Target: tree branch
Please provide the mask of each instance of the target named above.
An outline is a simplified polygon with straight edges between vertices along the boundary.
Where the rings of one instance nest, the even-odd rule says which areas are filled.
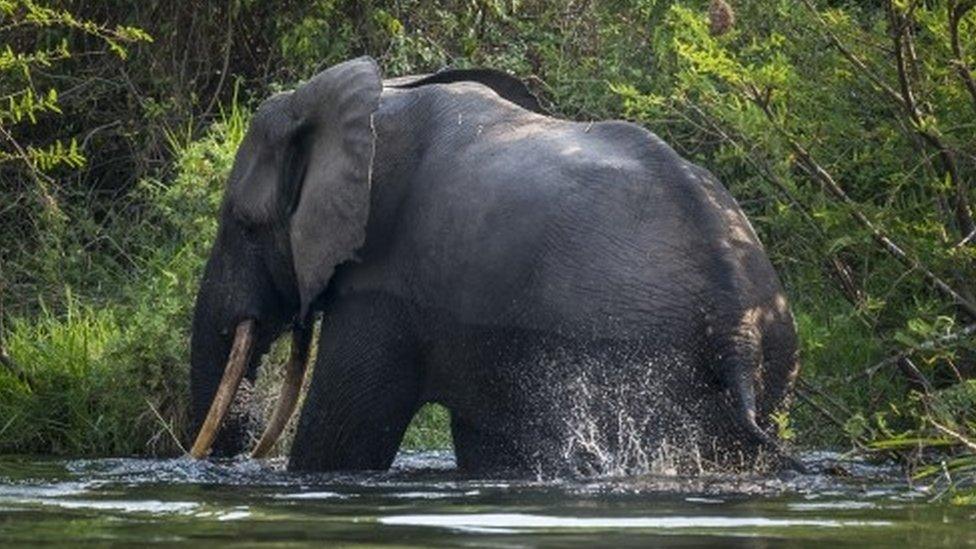
[[[959,231],[963,236],[976,228],[968,200],[968,186],[959,172],[954,152],[941,139],[937,134],[925,129],[923,122],[923,115],[917,105],[908,80],[902,43],[905,35],[905,25],[895,23],[903,18],[894,12],[895,8],[888,4],[889,20],[892,25],[892,37],[894,42],[898,73],[902,91],[898,91],[889,85],[879,76],[868,67],[866,63],[846,47],[817,9],[811,0],[802,0],[804,4],[817,20],[825,37],[840,51],[842,55],[890,99],[905,111],[913,130],[937,151],[944,168],[954,186],[955,192],[955,216]]]
[[[976,452],[976,442],[969,439],[960,433],[940,424],[930,417],[927,419],[940,431],[957,440],[971,451]]]
[[[900,105],[904,106],[904,101],[900,94],[893,88],[886,83],[876,74],[858,57],[842,43],[838,36],[832,31],[829,23],[825,21],[811,0],[803,0],[803,2],[820,24],[822,32],[850,63],[860,70],[862,74],[868,78],[872,83],[886,94],[891,99]]]
[[[976,334],[976,323],[966,326],[958,331],[950,334],[943,334],[922,342],[916,346],[903,350],[882,360],[879,362],[855,374],[849,376],[840,381],[840,383],[846,384],[863,377],[868,377],[883,369],[908,357],[915,352],[927,350],[933,350],[943,345],[950,344],[972,335]]]
[[[976,306],[953,288],[941,278],[923,266],[917,259],[906,252],[869,219],[859,208],[859,204],[848,195],[829,172],[816,162],[809,152],[792,137],[786,129],[777,124],[774,114],[770,110],[768,104],[763,103],[762,97],[754,87],[750,86],[746,93],[747,98],[759,107],[773,126],[784,138],[797,156],[803,168],[838,200],[848,207],[850,214],[856,221],[870,232],[874,240],[886,251],[909,269],[918,270],[931,286],[962,308],[971,318],[976,319]]]
[[[970,10],[976,7],[976,2],[966,1],[959,3],[955,0],[949,0],[947,8],[949,20],[950,44],[954,59],[951,61],[956,70],[967,89],[973,101],[974,108],[976,108],[976,81],[973,76],[972,71],[966,62],[966,58],[960,44],[959,31],[959,26],[961,21]]]
[[[906,49],[912,50],[911,37],[908,32],[909,20],[907,15],[901,15],[890,0],[886,7],[889,23],[889,32],[892,39],[900,88],[901,102],[915,132],[926,142],[937,151],[945,172],[953,184],[955,195],[954,205],[956,222],[960,233],[964,236],[976,228],[968,199],[968,185],[959,172],[958,165],[953,150],[939,137],[938,133],[925,129],[922,112],[918,105],[909,77],[905,56]]]
[[[823,392],[818,390],[807,382],[800,380],[796,388],[796,396],[803,402],[811,407],[836,426],[844,433],[846,430],[846,423],[838,418],[826,407],[813,398],[812,393],[816,392],[819,396],[823,397]],[[851,440],[860,450],[868,450],[868,441],[862,437],[857,435],[852,435]]]

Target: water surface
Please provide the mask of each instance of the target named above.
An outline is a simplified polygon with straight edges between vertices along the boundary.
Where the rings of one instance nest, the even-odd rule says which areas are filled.
[[[0,546],[71,542],[95,545],[178,545],[189,541],[209,546],[238,545],[320,546],[326,544],[417,547],[442,546],[633,546],[722,547],[813,546],[820,544],[871,546],[976,546],[976,508],[928,503],[933,494],[908,486],[896,469],[843,461],[830,454],[808,454],[804,459],[816,474],[772,476],[714,475],[691,477],[663,475],[577,480],[488,480],[468,478],[455,472],[450,452],[401,453],[392,471],[386,473],[301,475],[286,472],[281,461],[196,462],[186,459],[158,460],[139,459],[59,460],[0,457]]]

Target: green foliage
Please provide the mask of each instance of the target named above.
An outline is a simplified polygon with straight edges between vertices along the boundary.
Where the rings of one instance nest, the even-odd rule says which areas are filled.
[[[404,437],[402,446],[407,449],[451,448],[452,444],[450,432],[450,415],[448,410],[441,406],[433,404],[427,404],[420,409],[413,419]]]
[[[63,116],[60,90],[67,86],[62,82],[40,76],[55,71],[75,57],[75,50],[64,36],[71,33],[92,39],[120,59],[126,59],[128,45],[151,41],[150,36],[138,28],[122,25],[112,27],[77,17],[70,11],[30,0],[2,0],[0,4],[0,35],[5,39],[0,49],[0,192],[4,198],[0,227],[7,242],[0,250],[0,327],[4,319],[4,286],[26,280],[26,273],[31,273],[31,287],[38,278],[59,279],[66,216],[56,196],[60,171],[85,167],[86,159],[76,138],[35,134],[38,128]],[[53,294],[61,296],[59,281]],[[17,39],[24,36],[33,36],[35,40]]]
[[[18,162],[34,179],[48,178],[47,173],[58,166],[79,167],[84,164],[84,156],[79,152],[77,140],[72,139],[67,143],[57,137],[47,145],[22,144],[18,136],[18,124],[37,124],[39,117],[45,114],[61,114],[57,88],[37,89],[35,71],[52,69],[58,63],[69,59],[73,56],[67,41],[63,39],[50,45],[41,44],[27,51],[17,51],[8,43],[0,52],[0,123],[0,136],[3,147],[0,151],[0,164]],[[23,28],[73,30],[95,37],[107,46],[110,51],[122,59],[127,55],[126,45],[139,41],[151,41],[151,37],[139,28],[125,26],[108,27],[88,20],[80,19],[67,10],[48,7],[32,0],[3,0],[0,4],[0,30],[18,27]]]
[[[66,287],[66,310],[55,312],[42,307],[41,315],[13,318],[5,332],[5,344],[11,360],[23,369],[22,373],[0,368],[0,417],[6,418],[0,428],[0,452],[103,455],[175,452],[186,424],[188,340],[192,302],[202,264],[216,231],[216,215],[223,185],[246,126],[246,118],[236,104],[205,138],[177,147],[176,177],[167,184],[147,178],[130,196],[146,205],[135,218],[126,210],[99,222],[89,219],[79,231],[92,230],[126,253],[121,257],[94,256],[87,273],[97,273],[98,283],[111,287],[111,300],[86,303]],[[66,246],[70,254],[85,253],[73,243]],[[83,233],[76,242],[87,241]]]
[[[0,372],[0,416],[5,419],[0,428],[0,451],[26,451],[58,454],[62,453],[99,454],[110,452],[131,452],[134,436],[131,419],[139,414],[139,403],[133,398],[126,378],[121,379],[109,358],[114,337],[120,329],[114,311],[101,311],[80,305],[69,299],[70,307],[61,318],[46,311],[30,321],[14,320],[6,338],[11,355],[20,364],[25,364],[28,382]]]
[[[871,446],[876,450],[897,450],[920,455],[920,460],[928,463],[917,468],[914,476],[916,480],[932,481],[936,497],[949,496],[954,504],[976,504],[976,408],[976,380],[969,380],[928,395],[914,395],[908,405],[891,411],[888,416],[902,415],[909,417],[914,427],[899,433],[886,433],[886,437],[877,439]]]
[[[973,432],[960,407],[950,414],[936,406],[975,373],[972,333],[966,331],[967,318],[948,295],[877,243],[877,230],[898,244],[910,263],[924,267],[964,296],[974,296],[974,247],[965,240],[973,227],[961,209],[971,208],[976,164],[970,161],[956,162],[950,156],[971,158],[976,117],[976,95],[970,95],[957,67],[973,65],[972,51],[958,60],[951,46],[950,3],[867,6],[803,2],[740,3],[733,32],[711,36],[700,2],[660,2],[661,22],[653,31],[656,73],[653,79],[615,81],[613,89],[623,98],[625,112],[661,133],[682,152],[713,169],[745,206],[789,289],[803,347],[805,403],[792,410],[806,444],[891,440],[897,433],[911,444],[971,453]],[[968,11],[958,29],[962,45],[976,42],[976,12]],[[957,427],[960,438],[932,431],[940,420]],[[901,456],[924,463],[939,454],[923,452]],[[874,449],[889,451],[903,446],[875,442]],[[923,405],[903,406],[906,392]],[[824,418],[834,424],[823,430]]]

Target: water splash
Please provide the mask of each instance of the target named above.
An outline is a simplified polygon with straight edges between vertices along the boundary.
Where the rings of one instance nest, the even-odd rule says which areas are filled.
[[[560,453],[564,462],[573,464],[575,474],[586,477],[619,477],[639,475],[673,475],[765,470],[767,464],[761,450],[748,455],[726,441],[720,442],[714,434],[716,409],[720,410],[723,403],[710,392],[696,385],[688,375],[674,374],[686,368],[681,357],[659,356],[651,360],[617,362],[616,371],[602,363],[584,364],[572,378],[561,383],[559,389],[566,404],[561,418],[565,434]]]

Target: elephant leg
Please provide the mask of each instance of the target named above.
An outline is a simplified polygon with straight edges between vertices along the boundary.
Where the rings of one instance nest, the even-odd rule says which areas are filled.
[[[575,463],[567,462],[562,454],[562,439],[557,437],[557,433],[545,428],[523,430],[517,426],[510,424],[510,429],[517,432],[513,433],[493,432],[479,429],[452,414],[451,429],[458,469],[465,472],[491,476],[536,477],[540,475],[555,476],[573,474],[577,468]],[[519,423],[516,419],[511,423]]]
[[[511,440],[504,436],[485,432],[476,428],[456,413],[452,413],[451,422],[451,430],[457,465],[460,470],[468,472],[488,472],[493,471],[500,472],[518,468],[520,464],[518,453]]]
[[[536,475],[545,472],[552,472],[561,466],[559,440],[550,426],[537,424],[529,414],[519,413],[512,415],[498,413],[497,423],[492,422],[492,426],[475,424],[459,414],[452,412],[451,428],[454,450],[458,468],[468,473],[511,476]]]
[[[356,296],[342,299],[325,317],[316,365],[295,436],[289,466],[292,470],[380,470],[389,468],[396,454],[405,431],[421,403],[421,377],[418,365],[418,349],[405,321],[402,309],[382,296]]]

